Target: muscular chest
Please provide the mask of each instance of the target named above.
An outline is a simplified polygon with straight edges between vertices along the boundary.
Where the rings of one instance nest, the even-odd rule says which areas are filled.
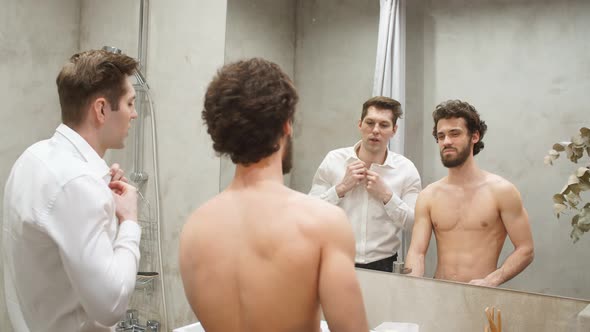
[[[442,190],[436,194],[430,212],[430,217],[435,231],[464,230],[468,230],[473,231],[491,229],[501,226],[501,222],[496,201],[494,197],[490,191],[480,187],[473,189],[456,189]]]

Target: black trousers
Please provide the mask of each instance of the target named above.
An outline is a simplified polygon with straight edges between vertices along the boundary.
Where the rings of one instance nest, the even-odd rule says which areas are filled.
[[[355,263],[355,267],[361,268],[381,271],[386,272],[392,272],[393,270],[393,263],[398,260],[397,259],[397,252],[395,255],[373,262],[365,264],[363,264]]]

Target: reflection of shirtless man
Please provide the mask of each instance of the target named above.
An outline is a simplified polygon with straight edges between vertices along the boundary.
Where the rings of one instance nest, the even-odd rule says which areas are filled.
[[[362,298],[354,267],[355,245],[352,229],[343,211],[332,205],[287,188],[283,183],[283,174],[291,169],[291,140],[293,115],[298,98],[290,79],[274,64],[261,59],[253,59],[228,65],[221,69],[208,87],[203,115],[216,152],[229,155],[237,166],[233,181],[228,188],[195,211],[184,227],[180,241],[180,267],[186,295],[193,310],[207,332],[228,331],[320,331],[320,305],[332,331],[369,331]]]
[[[424,260],[433,228],[436,237],[438,261],[435,278],[466,282],[478,285],[497,286],[511,279],[523,270],[532,262],[534,254],[532,237],[527,213],[523,206],[519,192],[511,183],[501,177],[479,169],[475,162],[474,157],[483,147],[481,140],[487,128],[485,122],[480,121],[478,112],[468,103],[455,100],[445,102],[437,106],[433,114],[434,122],[433,134],[437,140],[443,165],[449,169],[448,176],[430,185],[421,192],[417,201],[412,239],[405,266],[412,268],[412,275],[422,276],[424,272]],[[507,234],[514,246],[514,250],[501,266],[497,269],[498,259]]]

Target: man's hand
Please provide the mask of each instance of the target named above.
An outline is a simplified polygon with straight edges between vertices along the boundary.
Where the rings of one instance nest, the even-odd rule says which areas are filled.
[[[346,171],[345,175],[340,184],[335,187],[338,197],[342,198],[345,194],[354,188],[364,180],[366,176],[367,169],[363,161],[358,160],[348,165]]]
[[[376,198],[380,200],[385,204],[391,199],[392,193],[386,185],[383,180],[378,173],[370,170],[367,170],[366,180],[367,178],[366,188],[369,193]]]
[[[109,183],[109,188],[112,190],[114,199],[115,201],[116,215],[120,223],[127,220],[137,221],[137,189],[131,185],[122,181],[113,181]]]
[[[497,287],[498,285],[486,279],[474,279],[469,282],[469,284],[473,285],[482,286],[493,287]]]
[[[124,176],[124,170],[120,168],[120,165],[116,163],[113,163],[110,169],[111,181],[112,182],[117,181],[121,181],[127,183],[128,183],[128,179]]]

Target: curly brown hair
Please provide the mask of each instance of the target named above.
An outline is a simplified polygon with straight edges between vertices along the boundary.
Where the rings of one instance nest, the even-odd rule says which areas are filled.
[[[298,99],[298,94],[290,78],[281,69],[277,64],[260,58],[253,58],[228,64],[222,67],[209,85],[205,96],[204,107],[202,117],[207,126],[207,130],[213,141],[213,149],[221,155],[225,154],[229,155],[232,161],[237,164],[249,165],[271,155],[280,149],[279,140],[284,134],[283,127],[287,121],[292,121]]]
[[[87,113],[83,111],[93,97],[104,96],[114,110],[118,110],[120,98],[126,93],[125,79],[136,71],[138,67],[138,61],[126,55],[113,53],[102,50],[90,50],[73,55],[63,67],[57,77],[56,81],[61,108],[62,122],[67,125],[74,126],[79,125],[85,118]]]
[[[376,107],[378,109],[391,110],[392,114],[392,122],[395,126],[398,118],[402,118],[403,113],[401,107],[401,103],[394,99],[383,96],[377,96],[371,98],[366,101],[363,105],[361,116],[361,121],[364,119],[368,111],[368,108],[372,106]]]
[[[478,112],[473,106],[466,102],[459,100],[448,100],[437,105],[433,114],[434,125],[432,133],[437,143],[438,142],[437,131],[437,124],[440,119],[461,118],[465,120],[469,134],[472,135],[477,131],[479,134],[479,141],[473,145],[473,156],[477,155],[484,147],[484,143],[482,140],[487,130],[487,126],[485,121],[481,120]]]

